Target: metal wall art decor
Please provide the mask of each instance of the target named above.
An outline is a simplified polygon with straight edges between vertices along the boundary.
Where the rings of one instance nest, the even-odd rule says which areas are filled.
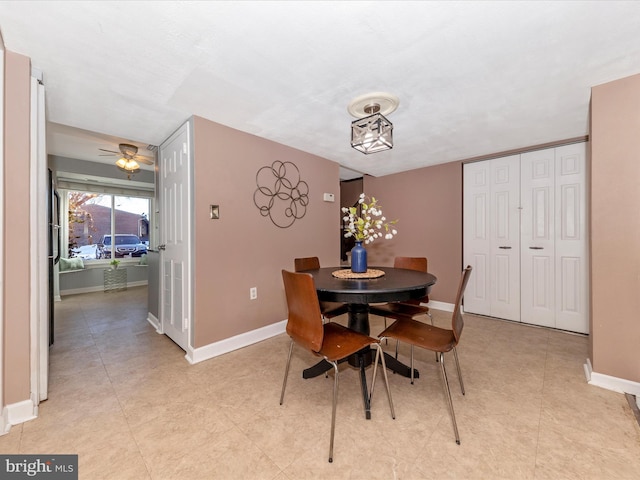
[[[288,228],[298,219],[303,218],[306,213],[306,208],[309,202],[309,188],[307,183],[300,178],[300,172],[296,165],[291,162],[274,161],[271,166],[266,166],[259,169],[256,175],[256,183],[258,187],[254,193],[254,202],[263,217],[269,217],[274,224],[281,228]]]

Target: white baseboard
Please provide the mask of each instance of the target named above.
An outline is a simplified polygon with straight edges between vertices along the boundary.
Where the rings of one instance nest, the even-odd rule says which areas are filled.
[[[187,359],[194,364],[254,344],[285,332],[286,330],[287,319],[243,334],[242,334],[207,345],[193,350],[187,354]]]
[[[104,287],[101,285],[97,285],[99,286],[95,286],[73,289],[60,290],[60,296],[79,294],[96,292],[100,292],[104,291]],[[141,281],[127,282],[127,288],[131,287],[144,286],[148,285],[148,280],[143,280]]]
[[[3,425],[0,434],[8,433],[12,425],[17,425],[37,418],[38,408],[31,399],[5,406],[2,417],[0,421]]]
[[[611,390],[620,393],[628,393],[636,396],[636,398],[640,397],[640,383],[599,373],[593,371],[590,360],[588,358],[584,366],[586,379],[588,384]]]
[[[158,319],[150,312],[148,312],[147,321],[153,326],[156,331],[160,333],[161,328],[159,319]]]
[[[453,312],[454,308],[454,304],[444,302],[434,301],[430,300],[427,304],[428,307],[435,310],[447,311],[448,312]]]
[[[0,436],[7,434],[10,430],[11,426],[8,421],[8,413],[6,408],[3,408],[0,417]]]

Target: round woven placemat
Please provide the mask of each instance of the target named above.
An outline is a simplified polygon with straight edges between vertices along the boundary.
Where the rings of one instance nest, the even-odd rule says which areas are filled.
[[[385,275],[385,271],[374,269],[367,269],[367,271],[362,273],[355,273],[348,269],[341,269],[332,272],[332,276],[342,279],[368,279],[377,278]]]

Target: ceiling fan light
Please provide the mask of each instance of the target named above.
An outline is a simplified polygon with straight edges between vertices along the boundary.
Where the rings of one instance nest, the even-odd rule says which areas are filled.
[[[133,159],[129,159],[126,163],[125,167],[124,168],[129,171],[134,171],[134,170],[138,171],[140,168],[139,164],[134,160]]]
[[[140,171],[139,169],[135,169],[131,170],[120,167],[116,167],[129,175],[138,173]]]
[[[117,166],[124,169],[126,165],[127,161],[127,159],[123,157],[116,161],[116,166]]]

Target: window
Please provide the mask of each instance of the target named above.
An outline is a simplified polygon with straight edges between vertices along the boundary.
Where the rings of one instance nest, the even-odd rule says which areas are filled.
[[[137,259],[146,253],[149,246],[151,199],[140,197],[76,191],[68,191],[66,197],[68,215],[66,233],[66,247],[63,251],[68,258],[79,257],[85,262],[110,259]]]

